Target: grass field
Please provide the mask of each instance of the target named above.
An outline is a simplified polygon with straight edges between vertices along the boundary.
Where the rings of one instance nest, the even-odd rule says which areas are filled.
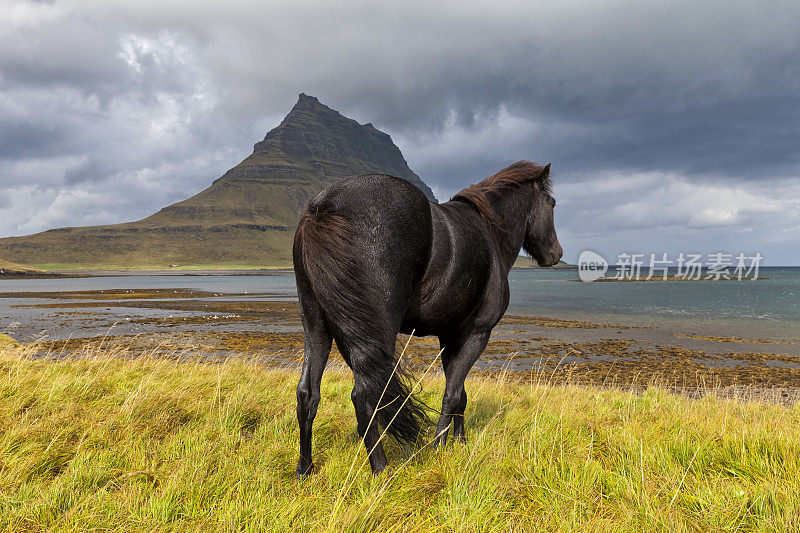
[[[301,483],[294,478],[298,437],[294,412],[296,373],[245,362],[215,364],[159,359],[101,348],[81,359],[31,360],[29,347],[7,343],[0,345],[0,529],[11,531],[293,530],[344,531],[797,531],[800,524],[800,408],[710,396],[695,401],[654,388],[641,392],[547,384],[547,378],[531,383],[515,383],[501,378],[468,380],[467,442],[443,449],[387,447],[392,467],[379,477],[371,476],[363,448],[354,433],[355,419],[349,398],[352,379],[348,372],[332,368],[326,375],[314,436],[316,475]],[[423,398],[435,406],[443,386],[441,377],[422,379]]]

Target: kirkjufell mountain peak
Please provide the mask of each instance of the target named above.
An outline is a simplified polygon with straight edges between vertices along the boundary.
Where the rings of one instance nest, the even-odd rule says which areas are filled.
[[[290,266],[293,231],[303,206],[326,186],[343,177],[367,173],[384,173],[407,179],[435,201],[432,191],[410,168],[390,136],[369,124],[361,124],[320,103],[316,97],[301,93],[296,103],[280,124],[254,145],[253,153],[212,183],[208,188],[183,201],[171,205],[140,221],[111,225],[53,229],[34,235],[0,239],[0,257],[10,261],[56,267],[88,267],[105,266],[119,268],[163,267],[168,265],[223,267]]]

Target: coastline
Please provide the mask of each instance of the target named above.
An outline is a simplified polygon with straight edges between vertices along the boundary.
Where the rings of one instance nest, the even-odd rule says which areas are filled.
[[[620,387],[645,387],[654,384],[674,390],[697,391],[707,387],[790,391],[800,388],[800,342],[790,339],[711,335],[699,329],[665,327],[661,324],[599,317],[571,318],[520,314],[510,311],[495,329],[486,349],[473,370],[473,374],[488,376],[504,373],[516,380],[528,380],[533,373],[547,372],[553,381]],[[64,292],[0,292],[0,300],[19,316],[48,317],[48,321],[4,331],[20,341],[34,344],[39,357],[79,356],[106,345],[132,355],[145,353],[166,358],[183,357],[210,361],[234,359],[256,360],[270,366],[294,368],[301,362],[303,339],[298,302],[274,297],[269,293],[212,293],[188,289],[126,289]],[[416,370],[430,367],[438,352],[438,341],[433,337],[411,339],[407,361]],[[330,361],[342,363],[335,348]],[[400,336],[397,347],[402,348],[409,337]],[[432,364],[434,373],[441,372],[439,363]]]
[[[141,270],[135,269],[57,270],[51,271],[55,273],[68,275],[72,273],[86,277],[111,277],[134,276],[257,276],[261,275],[263,276],[293,273],[293,268],[289,267],[271,267],[269,268],[214,269],[145,269]]]
[[[563,283],[575,277],[574,271],[526,268],[512,270],[509,280],[512,296],[510,305],[473,372],[482,373],[510,372],[521,379],[536,369],[546,369],[561,381],[579,376],[588,383],[626,385],[656,382],[693,389],[713,381],[721,386],[794,387],[800,382],[800,333],[795,326],[796,304],[791,298],[798,286],[798,273],[771,271],[772,279],[745,284],[587,284]],[[78,355],[99,343],[129,344],[127,352],[157,353],[165,357],[188,353],[202,359],[256,359],[291,368],[301,360],[302,333],[294,279],[290,268],[234,270],[134,270],[94,271],[87,279],[11,280],[0,284],[0,331],[24,343],[38,343],[42,355]],[[435,337],[412,340],[413,364],[428,365],[439,349]],[[763,304],[754,306],[756,296]]]
[[[289,263],[280,263],[276,265],[238,265],[234,264],[212,265],[162,265],[127,267],[116,265],[105,265],[85,266],[61,264],[39,264],[21,273],[34,277],[38,275],[46,275],[54,277],[95,276],[110,276],[149,275],[153,276],[174,275],[199,276],[206,275],[268,275],[293,272],[293,265]],[[543,270],[577,270],[577,266],[563,262],[557,264],[550,267],[541,267],[531,264],[533,260],[527,257],[520,256],[512,267],[514,271]],[[0,280],[4,279],[1,267],[0,269]]]
[[[243,268],[173,269],[86,269],[64,270],[54,270],[47,272],[54,277],[69,277],[80,276],[84,277],[117,276],[129,276],[133,275],[152,276],[249,276],[286,274],[295,272],[293,267],[274,267],[252,268],[243,267]],[[567,266],[543,267],[511,267],[515,271],[536,271],[549,269],[568,270],[577,268],[572,265]]]

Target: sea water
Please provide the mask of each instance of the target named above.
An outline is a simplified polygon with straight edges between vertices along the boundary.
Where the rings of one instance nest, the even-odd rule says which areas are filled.
[[[540,316],[595,322],[668,328],[708,334],[795,340],[800,338],[800,267],[762,267],[758,275],[768,279],[746,280],[587,282],[577,281],[577,271],[568,269],[530,269],[514,270],[509,274],[510,296],[508,314]],[[297,300],[293,273],[285,272],[266,275],[238,275],[234,273],[219,275],[198,275],[194,274],[101,276],[71,278],[0,280],[0,292],[43,291],[48,292],[112,289],[193,289],[215,293],[232,293],[265,300]],[[14,322],[24,325],[35,315],[40,318],[47,311],[15,306],[45,303],[42,299],[18,298],[0,298],[0,332]]]

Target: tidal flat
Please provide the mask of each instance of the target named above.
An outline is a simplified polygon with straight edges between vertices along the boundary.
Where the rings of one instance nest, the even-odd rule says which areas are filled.
[[[254,360],[270,366],[293,368],[301,363],[303,340],[298,304],[285,289],[290,280],[273,291],[254,291],[223,285],[221,290],[175,287],[125,286],[93,289],[51,290],[13,290],[0,292],[0,312],[5,326],[3,331],[21,342],[35,344],[37,357],[69,357],[94,352],[104,346],[114,346],[119,353],[214,361],[235,358]],[[771,337],[709,334],[707,327],[700,332],[611,316],[599,321],[511,313],[504,316],[472,373],[476,375],[493,376],[503,373],[508,379],[524,381],[546,373],[550,382],[644,388],[654,385],[693,394],[709,389],[725,389],[738,392],[774,390],[787,402],[795,402],[800,390],[800,344],[789,335]],[[413,369],[438,372],[438,339],[398,336],[398,352],[407,345],[404,358]],[[330,365],[344,364],[334,345]]]

